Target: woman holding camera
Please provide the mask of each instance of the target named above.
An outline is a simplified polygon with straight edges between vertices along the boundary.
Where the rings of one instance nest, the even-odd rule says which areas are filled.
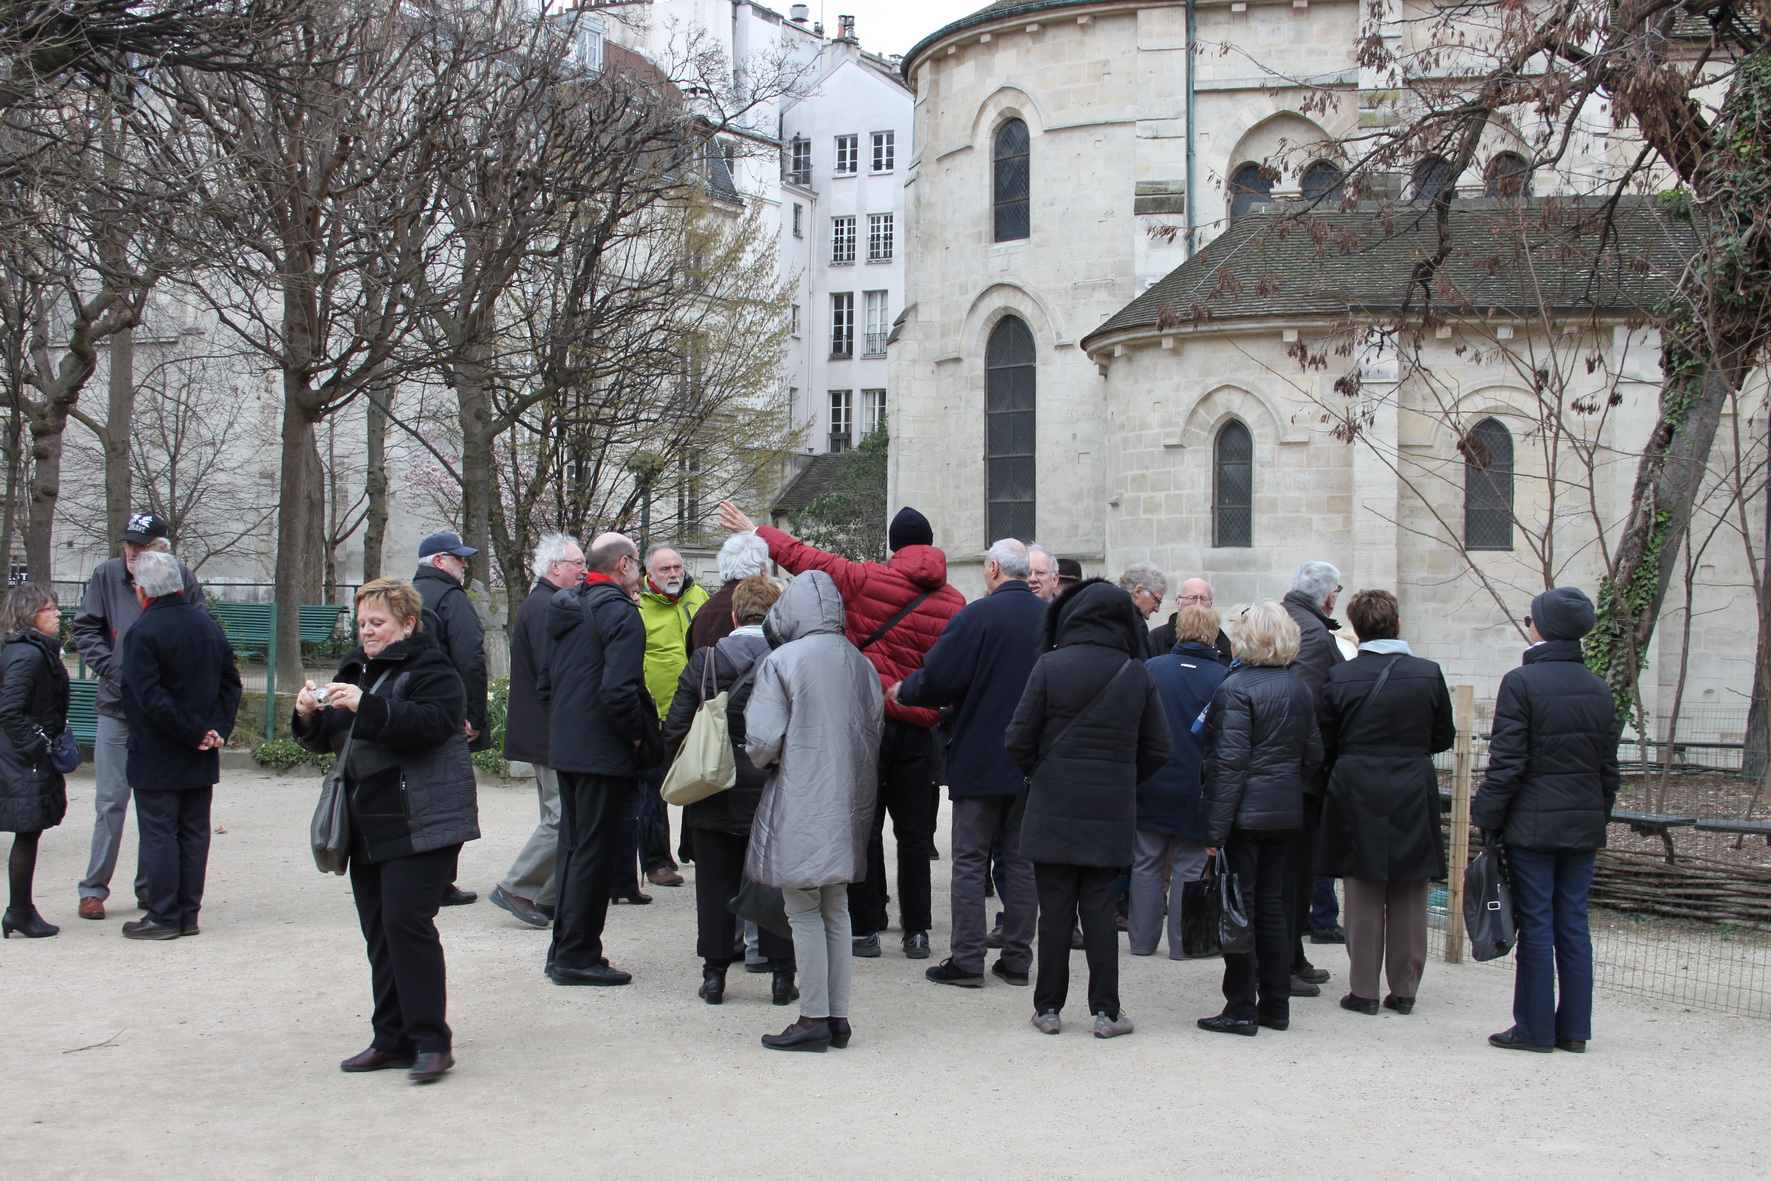
[[[361,587],[355,598],[361,646],[346,657],[332,682],[320,687],[309,681],[296,699],[295,739],[310,750],[343,755],[351,840],[349,871],[372,971],[374,1037],[369,1048],[340,1064],[347,1073],[403,1068],[414,1083],[432,1083],[454,1065],[447,1022],[444,954],[434,922],[444,888],[454,880],[460,845],[479,836],[475,779],[463,728],[465,696],[460,677],[433,637],[422,630],[422,601],[416,588],[403,580],[377,579]]]

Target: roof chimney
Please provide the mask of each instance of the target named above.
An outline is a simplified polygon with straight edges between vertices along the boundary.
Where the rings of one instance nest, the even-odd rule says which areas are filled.
[[[809,20],[809,4],[792,4],[790,11],[790,20],[795,23],[804,24]]]
[[[837,39],[851,41],[856,41],[855,19],[854,15],[839,15],[839,30]]]

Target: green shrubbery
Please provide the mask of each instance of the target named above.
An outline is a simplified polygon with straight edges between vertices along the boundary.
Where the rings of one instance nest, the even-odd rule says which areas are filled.
[[[304,764],[316,766],[323,771],[330,770],[336,757],[331,753],[318,754],[307,750],[292,739],[278,738],[258,744],[250,753],[255,762],[267,768],[282,771]]]

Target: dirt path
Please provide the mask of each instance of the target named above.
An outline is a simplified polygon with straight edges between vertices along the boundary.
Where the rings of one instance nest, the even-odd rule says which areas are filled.
[[[1029,1027],[1030,991],[996,983],[981,991],[936,988],[896,952],[856,964],[853,1047],[823,1055],[770,1054],[756,1043],[792,1015],[767,1003],[766,977],[735,973],[724,1007],[698,1002],[691,889],[655,890],[655,905],[611,912],[610,956],[637,978],[628,989],[559,989],[539,975],[546,938],[485,903],[444,913],[458,1069],[435,1087],[413,1088],[398,1073],[345,1077],[335,1063],[367,1044],[368,973],[346,882],[314,872],[303,842],[317,781],[231,771],[220,789],[203,936],[166,943],[128,943],[117,933],[130,908],[99,924],[74,917],[75,893],[90,830],[91,779],[73,780],[69,822],[44,837],[38,903],[61,937],[0,943],[0,990],[7,1018],[0,1048],[0,1176],[37,1177],[683,1177],[1272,1178],[1505,1177],[1762,1177],[1770,1143],[1771,1025],[1599,996],[1596,1043],[1586,1056],[1508,1054],[1483,1041],[1509,1021],[1511,974],[1491,967],[1431,965],[1415,1016],[1368,1018],[1338,1009],[1345,958],[1334,948],[1319,959],[1337,975],[1323,1000],[1296,1002],[1292,1031],[1246,1040],[1196,1032],[1192,1019],[1218,1010],[1216,964],[1122,957],[1123,998],[1139,1032],[1102,1043],[1077,1028],[1046,1038]],[[463,851],[461,883],[485,892],[535,822],[532,790],[482,790],[483,839]],[[936,864],[937,961],[945,940],[945,861]],[[1081,955],[1069,1015],[1081,1022]]]

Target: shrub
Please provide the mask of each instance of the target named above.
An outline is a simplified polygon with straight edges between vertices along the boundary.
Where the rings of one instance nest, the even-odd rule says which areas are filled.
[[[488,773],[503,776],[507,774],[509,769],[509,763],[498,749],[490,749],[476,752],[471,755],[475,767]]]
[[[336,759],[332,753],[317,754],[304,748],[290,738],[279,738],[261,743],[252,749],[251,756],[261,766],[280,771],[285,771],[299,765],[313,765],[324,771],[330,770]]]

